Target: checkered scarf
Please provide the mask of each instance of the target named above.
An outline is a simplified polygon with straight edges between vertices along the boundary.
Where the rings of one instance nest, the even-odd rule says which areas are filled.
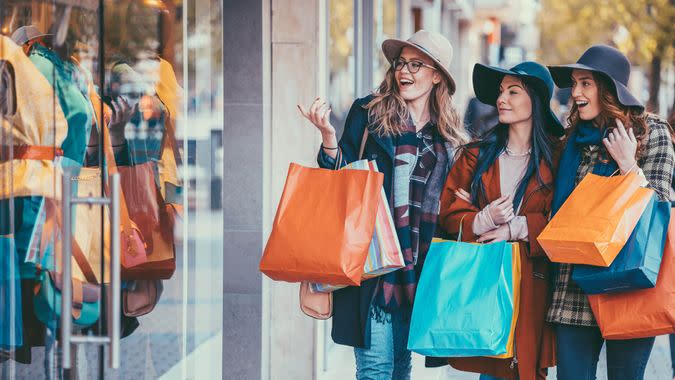
[[[390,312],[405,306],[410,307],[413,302],[421,267],[432,240],[439,212],[439,202],[441,190],[449,169],[450,159],[444,141],[432,124],[428,124],[418,133],[413,123],[408,122],[405,131],[396,138],[393,180],[393,191],[394,221],[406,266],[401,269],[383,276],[377,290],[375,304],[384,310]]]

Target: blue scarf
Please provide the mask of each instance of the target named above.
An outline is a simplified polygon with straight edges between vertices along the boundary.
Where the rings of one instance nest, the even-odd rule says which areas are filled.
[[[602,141],[604,128],[602,129],[595,127],[589,120],[579,123],[574,132],[570,135],[562,155],[557,176],[555,183],[555,189],[552,204],[552,215],[555,215],[559,209],[567,199],[574,189],[578,169],[581,163],[581,152],[584,147],[594,145],[598,146],[602,145]],[[618,168],[617,164],[610,158],[609,162],[605,163],[601,162],[596,163],[593,168],[593,174],[604,176],[611,176]]]

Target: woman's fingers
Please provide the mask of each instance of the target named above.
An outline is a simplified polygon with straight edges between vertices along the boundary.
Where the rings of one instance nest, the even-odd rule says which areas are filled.
[[[314,116],[316,113],[317,108],[320,106],[321,102],[321,98],[319,97],[317,97],[310,107],[310,108],[309,112],[311,116]]]
[[[617,126],[616,130],[618,130],[618,134],[624,137],[628,137],[625,126],[621,120],[617,118],[615,121]]]
[[[636,143],[637,143],[636,137],[635,137],[634,133],[634,129],[632,128],[628,130],[628,137],[631,142]]]
[[[299,111],[302,115],[304,117],[308,119],[309,119],[309,117],[308,113],[302,106],[298,104],[297,106]]]
[[[467,202],[470,202],[470,196],[467,192],[462,189],[459,189],[455,191],[455,196]]]
[[[328,124],[329,122],[329,116],[332,108],[328,107],[327,108],[324,112],[321,120],[324,125]]]

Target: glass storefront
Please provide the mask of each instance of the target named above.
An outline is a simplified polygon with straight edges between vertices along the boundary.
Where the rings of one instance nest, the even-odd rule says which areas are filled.
[[[222,342],[223,248],[222,226],[223,130],[222,4],[217,0],[5,0],[0,3],[0,305],[0,379],[114,378],[131,379],[221,377]]]

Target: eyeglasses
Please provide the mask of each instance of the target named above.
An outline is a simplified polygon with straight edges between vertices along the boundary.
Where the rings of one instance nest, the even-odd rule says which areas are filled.
[[[437,70],[435,67],[424,63],[420,61],[406,61],[400,58],[398,58],[393,61],[393,66],[396,71],[401,71],[405,65],[407,67],[408,71],[413,74],[418,72],[422,67],[426,67],[433,70]]]

